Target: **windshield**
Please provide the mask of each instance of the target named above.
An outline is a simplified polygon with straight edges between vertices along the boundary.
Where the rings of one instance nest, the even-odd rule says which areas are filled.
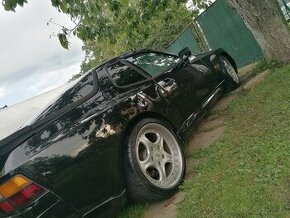
[[[175,56],[161,53],[155,53],[151,52],[153,53],[148,53],[138,54],[138,55],[127,58],[127,60],[134,64],[151,75],[153,77],[166,72],[170,70],[175,67],[179,60],[179,58]]]

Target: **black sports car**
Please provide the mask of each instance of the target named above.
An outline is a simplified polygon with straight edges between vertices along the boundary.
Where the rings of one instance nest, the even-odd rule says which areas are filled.
[[[1,130],[3,134],[0,143],[0,217],[63,217],[97,217],[113,211],[126,202],[127,196],[136,201],[152,201],[164,199],[172,195],[183,181],[185,170],[185,160],[181,146],[190,129],[206,112],[208,108],[222,93],[238,86],[239,80],[235,62],[224,50],[220,49],[192,56],[189,49],[185,48],[177,55],[151,50],[144,50],[125,54],[100,65],[90,71],[68,88],[33,119],[14,133],[5,135],[5,127]]]

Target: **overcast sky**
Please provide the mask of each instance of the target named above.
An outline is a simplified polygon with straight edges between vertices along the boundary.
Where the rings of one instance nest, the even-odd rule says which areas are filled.
[[[68,51],[61,47],[56,37],[49,37],[53,32],[57,32],[59,27],[52,25],[47,26],[47,22],[51,18],[58,23],[68,25],[72,24],[67,16],[60,13],[50,5],[50,1],[29,0],[24,8],[17,8],[16,13],[4,11],[2,5],[0,5],[0,98],[0,107],[7,105],[11,105],[59,86],[65,83],[70,79],[72,75],[78,73],[80,64],[83,59],[83,55],[81,49],[82,44],[80,40],[76,39],[71,40],[71,47]]]

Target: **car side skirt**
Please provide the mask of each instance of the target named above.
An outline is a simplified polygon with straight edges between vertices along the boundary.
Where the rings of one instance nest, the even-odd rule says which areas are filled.
[[[194,124],[204,116],[208,111],[208,110],[212,104],[216,102],[220,95],[222,94],[223,90],[223,86],[225,82],[225,80],[221,81],[214,90],[203,103],[200,110],[197,112],[192,113],[184,122],[178,131],[178,135],[179,135],[183,138],[187,136],[187,131],[192,128]]]

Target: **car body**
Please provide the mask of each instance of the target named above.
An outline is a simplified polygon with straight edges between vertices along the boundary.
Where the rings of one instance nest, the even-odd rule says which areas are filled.
[[[140,120],[147,118],[161,119],[169,123],[180,141],[184,141],[189,131],[204,114],[211,105],[229,85],[228,75],[224,71],[221,57],[225,57],[235,70],[237,69],[234,61],[222,48],[190,57],[187,53],[184,57],[158,51],[144,50],[127,53],[104,63],[91,70],[72,85],[65,89],[50,105],[17,131],[3,138],[0,142],[0,167],[1,171],[0,186],[12,178],[16,181],[35,185],[35,195],[19,207],[11,203],[13,207],[9,213],[0,212],[0,217],[10,216],[14,217],[92,217],[101,216],[110,212],[114,213],[114,209],[123,205],[127,199],[127,184],[124,169],[124,144],[129,133]],[[143,58],[141,62],[139,57]]]

